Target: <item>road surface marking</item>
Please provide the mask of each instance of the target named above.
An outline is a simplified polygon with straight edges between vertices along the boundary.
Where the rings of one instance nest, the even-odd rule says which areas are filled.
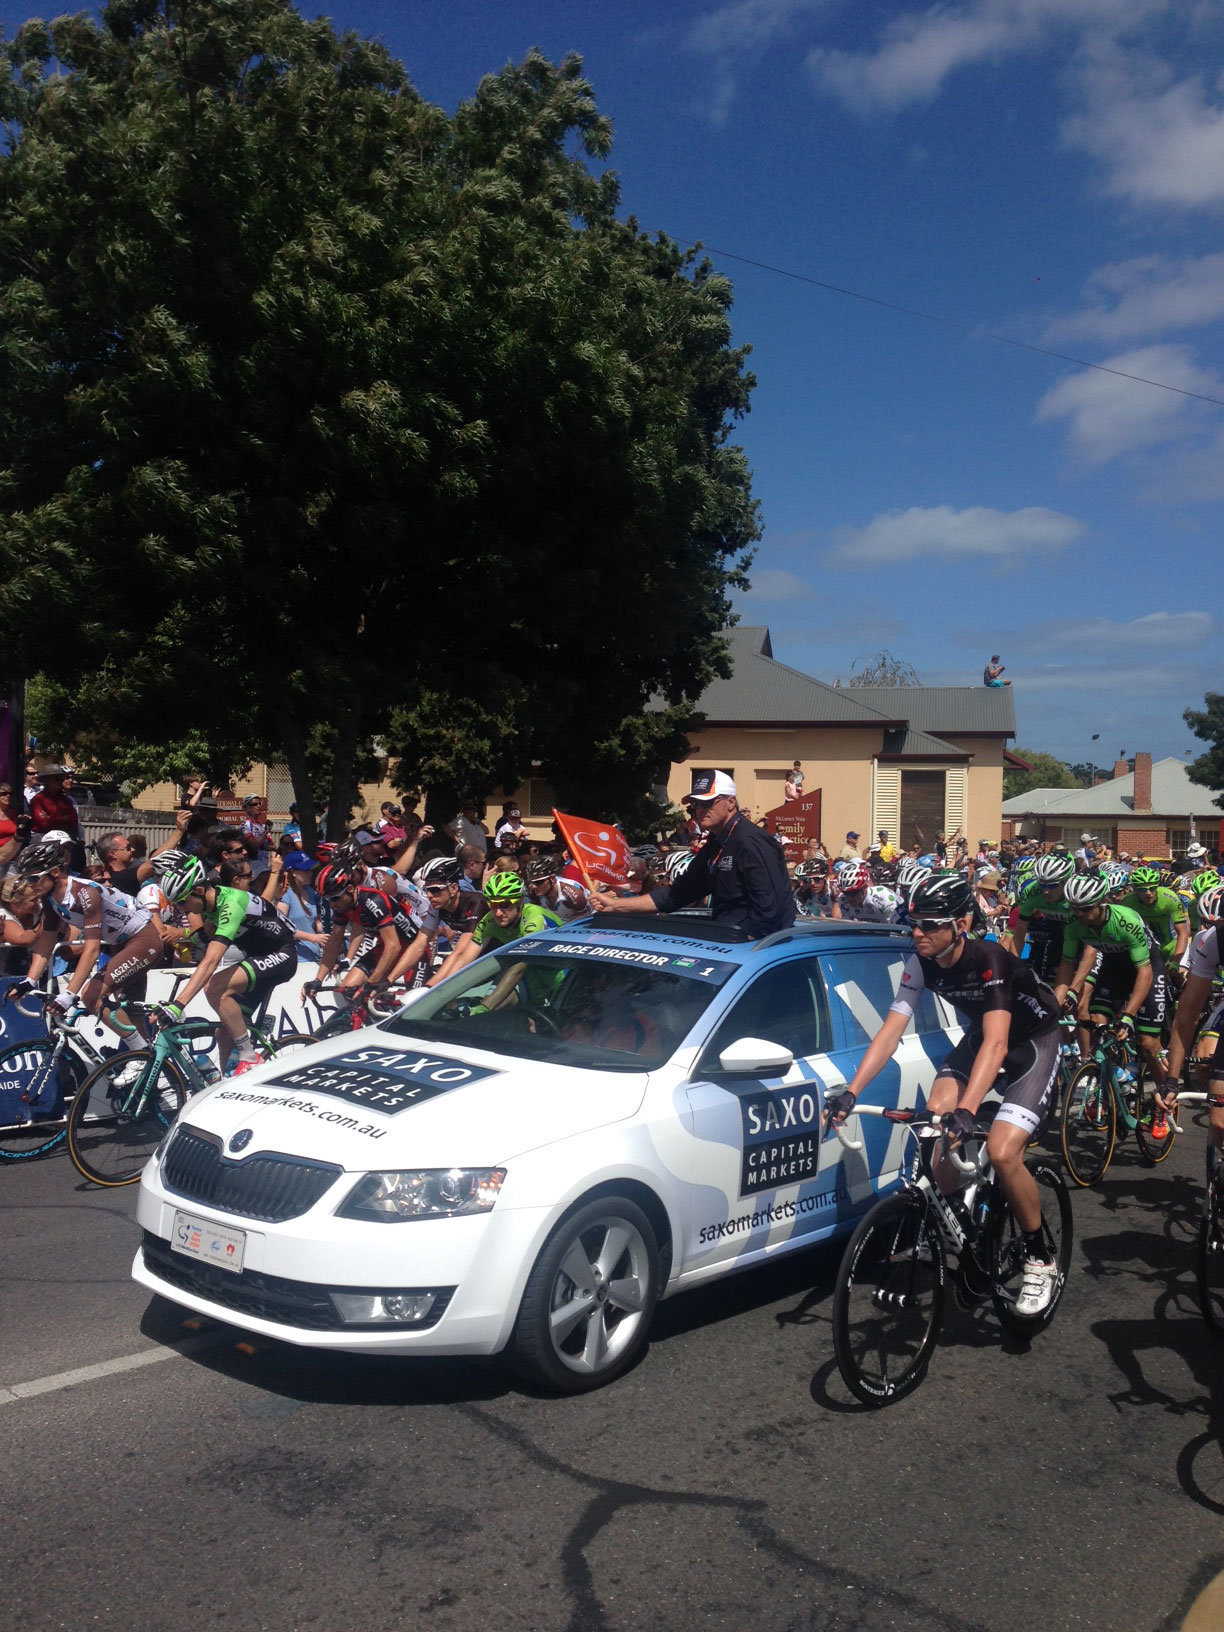
[[[180,1341],[177,1345],[146,1350],[87,1366],[0,1388],[0,1405],[6,1404],[100,1379],[108,1376],[183,1357],[210,1343],[215,1343],[217,1338],[202,1336]]]

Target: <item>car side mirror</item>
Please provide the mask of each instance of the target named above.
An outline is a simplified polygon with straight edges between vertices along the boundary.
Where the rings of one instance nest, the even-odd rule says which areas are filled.
[[[720,1069],[729,1074],[747,1074],[773,1076],[785,1074],[794,1062],[793,1052],[781,1044],[753,1037],[745,1037],[732,1042],[719,1056]]]

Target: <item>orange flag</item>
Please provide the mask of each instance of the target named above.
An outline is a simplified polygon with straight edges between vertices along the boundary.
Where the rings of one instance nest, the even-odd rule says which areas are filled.
[[[628,848],[621,832],[610,823],[562,814],[554,808],[554,817],[566,844],[589,887],[605,886],[619,889],[627,883],[630,858]]]

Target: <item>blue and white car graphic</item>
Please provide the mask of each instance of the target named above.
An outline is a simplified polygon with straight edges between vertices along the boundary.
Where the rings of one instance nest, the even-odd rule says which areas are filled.
[[[905,1131],[875,1117],[858,1122],[859,1153],[820,1135],[825,1096],[848,1080],[894,997],[911,942],[895,929],[819,921],[752,943],[695,915],[653,920],[606,914],[512,943],[434,989],[416,993],[394,1019],[279,1059],[192,1099],[143,1175],[138,1209],[144,1237],[132,1270],[139,1283],[190,1309],[287,1342],[353,1351],[432,1354],[495,1353],[553,1389],[578,1392],[612,1380],[641,1354],[657,1299],[848,1231],[877,1194],[899,1182],[906,1155]],[[960,1034],[954,1013],[928,991],[892,1062],[866,1092],[873,1103],[919,1106],[939,1064]]]

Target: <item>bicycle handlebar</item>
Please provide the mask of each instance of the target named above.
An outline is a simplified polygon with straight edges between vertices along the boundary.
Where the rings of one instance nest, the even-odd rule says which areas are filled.
[[[908,1111],[873,1105],[856,1105],[855,1110],[849,1114],[881,1117],[915,1131],[920,1128],[938,1128],[940,1119],[928,1112]],[[949,1136],[940,1130],[945,1154],[959,1172],[966,1176],[980,1176],[981,1168],[978,1162],[963,1159],[949,1141]],[[842,1124],[834,1123],[833,1128],[839,1141],[846,1149],[857,1152],[864,1150],[864,1142],[852,1140],[845,1135]],[[975,1137],[985,1137],[988,1130],[975,1124]]]

